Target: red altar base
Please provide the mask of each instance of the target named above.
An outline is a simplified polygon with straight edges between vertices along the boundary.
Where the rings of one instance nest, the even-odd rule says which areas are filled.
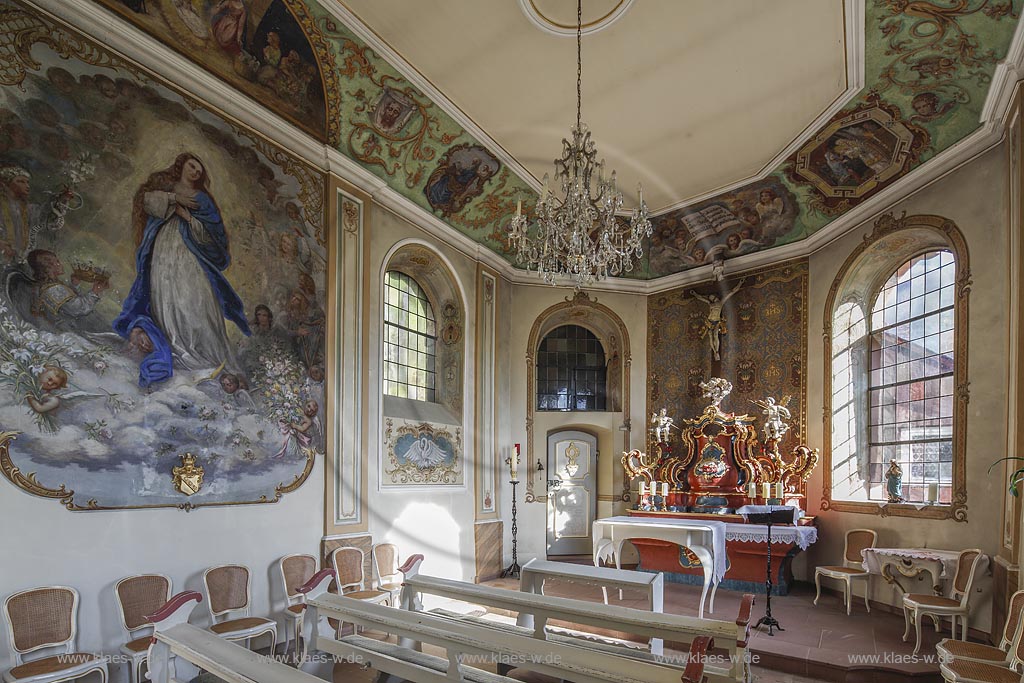
[[[630,539],[640,555],[639,569],[664,572],[666,580],[681,583],[701,585],[703,579],[703,573],[695,556],[672,543],[650,539]],[[729,564],[723,582],[719,585],[720,589],[764,594],[766,590],[767,543],[732,541],[726,540],[726,550]],[[793,557],[801,551],[798,545],[772,543],[772,559],[773,595],[786,595],[793,581],[791,566]],[[729,523],[744,523],[743,516],[669,512],[629,511],[630,516],[704,519]],[[813,525],[814,517],[805,517],[800,520],[801,525]],[[688,561],[689,566],[682,565],[681,561]]]

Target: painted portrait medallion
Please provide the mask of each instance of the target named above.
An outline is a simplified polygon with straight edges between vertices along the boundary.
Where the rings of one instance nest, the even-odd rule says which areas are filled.
[[[446,217],[459,212],[469,202],[482,194],[486,186],[499,170],[501,166],[500,162],[487,150],[480,145],[462,144],[450,148],[440,160],[437,167],[428,178],[424,192],[432,209]]]
[[[203,505],[274,500],[306,479],[316,454],[324,452],[324,286],[323,179],[319,173],[94,45],[7,0],[0,5],[0,38],[13,43],[34,36],[50,36],[31,51],[36,63],[17,63],[19,53],[4,52],[6,74],[19,67],[24,78],[0,89],[0,417],[0,470],[14,483],[34,493],[60,499],[70,509]]]

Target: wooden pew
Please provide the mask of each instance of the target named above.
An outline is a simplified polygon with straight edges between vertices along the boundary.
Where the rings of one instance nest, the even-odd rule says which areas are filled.
[[[187,683],[200,674],[200,668],[229,683],[324,683],[321,679],[222,638],[211,632],[187,623],[187,619],[196,605],[202,601],[202,596],[194,591],[186,591],[176,595],[156,613],[148,618],[154,623],[153,640],[149,648],[148,657],[149,675],[152,683]]]
[[[364,666],[416,683],[517,683],[515,679],[481,670],[471,665],[490,663],[510,665],[578,683],[703,683],[704,656],[714,641],[706,636],[695,639],[685,668],[646,661],[639,661],[611,653],[546,641],[419,612],[396,609],[325,592],[314,595],[306,592],[307,618],[304,623],[311,652],[324,652],[353,661],[363,662]],[[358,635],[343,636],[340,640],[322,635],[312,625],[324,618],[333,618],[400,637],[398,645]],[[433,656],[405,644],[426,644],[445,649],[446,657]]]
[[[534,558],[523,565],[520,574],[520,591],[540,595],[544,594],[543,586],[547,579],[558,579],[577,584],[601,587],[605,604],[608,600],[608,588],[617,589],[621,601],[624,589],[644,593],[651,612],[662,613],[664,602],[664,578],[662,573],[652,573],[618,569],[607,567],[574,564],[541,560]],[[663,653],[663,639],[652,637],[649,642],[650,653],[658,655]],[[533,624],[532,614],[521,612],[517,619],[517,625],[532,628]]]
[[[530,622],[522,616],[527,614],[532,620],[532,628],[455,614],[444,610],[433,611],[451,621],[494,630],[509,636],[527,637],[553,644],[583,647],[589,652],[609,653],[636,662],[671,663],[672,659],[621,644],[610,643],[596,635],[580,634],[567,635],[566,631],[551,632],[547,626],[549,619],[625,632],[648,638],[693,643],[699,638],[710,638],[728,653],[726,657],[706,656],[704,671],[709,680],[722,682],[749,681],[748,642],[753,595],[744,595],[735,621],[710,620],[678,615],[652,613],[648,611],[514,591],[423,575],[419,571],[423,556],[414,554],[400,569],[404,575],[401,604],[403,609],[416,612],[423,610],[421,595],[427,594],[517,613],[521,621]]]

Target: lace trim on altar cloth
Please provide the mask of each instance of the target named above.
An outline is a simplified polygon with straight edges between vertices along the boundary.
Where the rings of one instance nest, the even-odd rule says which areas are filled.
[[[817,541],[817,529],[813,527],[800,527],[772,526],[772,544],[794,543],[802,550],[806,550],[809,546]],[[768,542],[767,528],[762,525],[730,525],[726,537],[730,541],[764,543]]]
[[[862,557],[866,557],[869,550],[875,554],[935,561],[942,562],[948,558],[926,550],[904,549],[868,548],[861,551]]]

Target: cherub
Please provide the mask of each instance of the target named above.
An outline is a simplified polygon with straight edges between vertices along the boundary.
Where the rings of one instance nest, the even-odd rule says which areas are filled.
[[[316,400],[310,399],[305,402],[303,410],[303,416],[297,423],[293,421],[290,425],[293,429],[311,438],[314,443],[320,443],[323,433],[322,423],[319,416],[319,406]]]
[[[46,419],[59,408],[79,399],[96,398],[105,398],[109,409],[115,413],[124,406],[124,402],[118,401],[117,394],[105,393],[96,394],[79,390],[65,391],[69,385],[69,376],[63,368],[55,365],[46,365],[38,377],[39,387],[42,391],[38,396],[31,394],[24,396],[27,402],[34,412]],[[55,428],[52,422],[48,422],[49,426]]]
[[[668,441],[670,429],[674,426],[672,417],[667,416],[667,409],[663,408],[657,413],[653,413],[651,417],[652,430],[654,437],[656,443],[664,443]]]

